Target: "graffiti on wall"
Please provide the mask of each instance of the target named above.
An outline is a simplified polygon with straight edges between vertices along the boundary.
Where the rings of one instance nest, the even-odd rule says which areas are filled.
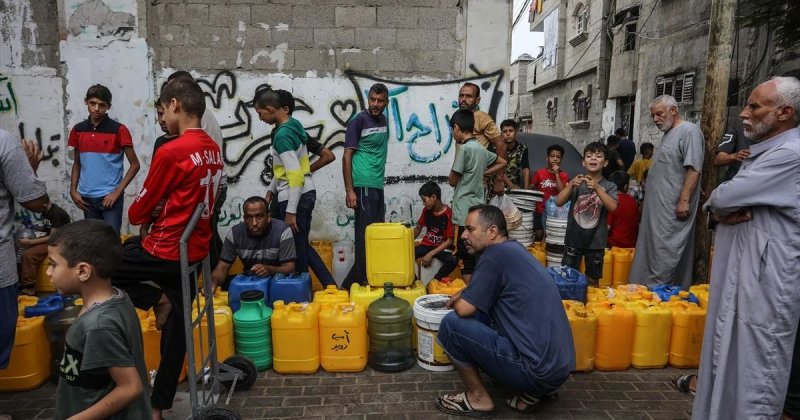
[[[57,154],[61,148],[61,134],[56,134],[49,136],[49,141],[45,143],[42,136],[42,129],[38,127],[33,131],[35,141],[37,142],[39,148],[42,152],[43,155],[42,162],[49,162],[54,167],[59,167],[60,163]],[[25,122],[20,122],[18,126],[19,132],[19,137],[22,139],[29,139],[28,132],[26,131]]]
[[[9,112],[14,112],[15,116],[18,116],[18,107],[16,95],[10,78],[6,75],[0,74],[0,113]]]

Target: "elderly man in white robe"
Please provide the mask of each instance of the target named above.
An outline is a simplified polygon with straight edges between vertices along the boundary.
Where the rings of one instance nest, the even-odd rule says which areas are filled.
[[[716,233],[709,305],[692,419],[776,419],[781,417],[790,374],[790,369],[800,313],[800,130],[796,127],[800,121],[800,82],[796,78],[778,77],[759,85],[752,93],[741,115],[745,134],[755,142],[737,175],[714,190],[703,207],[720,221]]]
[[[681,118],[676,101],[671,95],[661,95],[650,104],[651,115],[657,128],[664,133],[661,143],[653,157],[647,180],[647,186],[635,255],[629,276],[630,283],[644,284],[649,287],[659,284],[674,284],[687,288],[691,285],[694,256],[694,225],[700,202],[698,185],[703,165],[704,153],[704,141],[702,132],[698,126]]]

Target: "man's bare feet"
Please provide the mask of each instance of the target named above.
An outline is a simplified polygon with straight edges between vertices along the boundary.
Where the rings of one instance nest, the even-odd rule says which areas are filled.
[[[165,294],[162,294],[159,301],[153,308],[156,318],[156,326],[159,331],[162,329],[172,309],[172,306],[168,298]],[[160,419],[160,413],[159,416]]]

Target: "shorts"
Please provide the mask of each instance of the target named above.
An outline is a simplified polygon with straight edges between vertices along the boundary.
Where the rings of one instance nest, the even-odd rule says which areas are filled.
[[[603,249],[598,250],[592,249],[583,249],[565,246],[565,251],[562,260],[562,265],[568,266],[579,270],[581,258],[585,258],[585,275],[590,278],[596,280],[602,278],[603,274],[603,267],[605,250]]]
[[[469,254],[466,246],[466,242],[461,237],[461,230],[463,227],[455,225],[454,227],[456,239],[456,249],[455,256],[458,260],[460,270],[463,275],[471,275],[474,271],[476,260],[474,256]]]
[[[536,231],[543,231],[544,229],[543,218],[543,214],[541,213],[536,213],[534,214],[533,223],[533,230]]]

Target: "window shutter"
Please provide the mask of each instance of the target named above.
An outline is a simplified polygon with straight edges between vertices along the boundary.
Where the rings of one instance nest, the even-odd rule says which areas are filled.
[[[656,79],[656,92],[655,96],[657,97],[663,95],[664,93],[664,79],[660,77]]]
[[[673,95],[678,103],[682,103],[683,101],[683,92],[684,80],[683,76],[679,76],[675,78],[674,91],[674,95]]]
[[[693,81],[694,77],[694,73],[690,73],[685,75],[683,80],[682,93],[682,102],[688,103],[693,101],[693,90],[694,85]]]

